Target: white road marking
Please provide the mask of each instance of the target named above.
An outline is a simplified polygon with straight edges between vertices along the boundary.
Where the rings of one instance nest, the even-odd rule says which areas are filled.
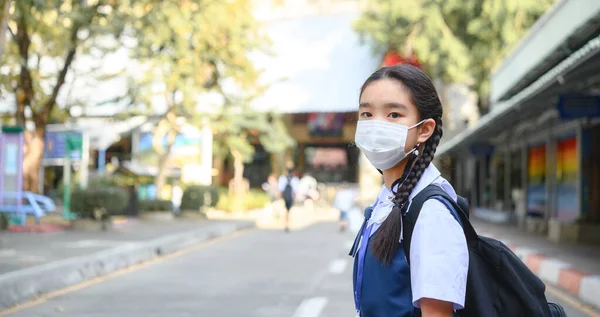
[[[0,250],[0,257],[11,257],[16,255],[16,250],[12,249],[7,249],[5,250]]]
[[[64,247],[71,248],[81,248],[102,247],[108,247],[112,246],[123,243],[119,241],[99,240],[79,240],[81,241],[72,242],[64,244]]]
[[[332,261],[329,268],[331,273],[336,274],[340,274],[344,272],[348,263],[347,260],[343,259],[339,259]]]
[[[318,317],[321,313],[325,307],[328,301],[328,299],[324,297],[315,297],[313,298],[305,299],[300,305],[294,313],[293,317]]]

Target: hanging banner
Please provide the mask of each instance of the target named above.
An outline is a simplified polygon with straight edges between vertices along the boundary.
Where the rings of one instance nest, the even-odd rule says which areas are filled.
[[[575,220],[579,217],[577,189],[579,163],[577,153],[577,138],[574,137],[557,142],[557,168],[556,172],[557,186],[557,213],[556,217],[560,220],[565,221],[570,221]]]
[[[529,149],[528,158],[528,175],[527,198],[527,212],[529,216],[542,217],[545,211],[546,203],[547,199],[546,190],[546,147],[544,146]]]
[[[345,118],[345,113],[310,113],[308,116],[308,121],[307,123],[309,135],[314,138],[325,137],[342,137]]]

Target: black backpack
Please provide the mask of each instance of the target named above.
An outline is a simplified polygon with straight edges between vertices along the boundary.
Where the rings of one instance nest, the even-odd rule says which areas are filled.
[[[461,225],[465,234],[469,251],[469,266],[464,310],[456,311],[459,317],[567,317],[564,309],[559,305],[547,302],[545,295],[545,284],[503,243],[494,239],[478,235],[469,220],[468,213],[468,201],[461,196],[456,203],[440,186],[430,185],[416,195],[409,205],[408,212],[403,212],[404,250],[407,260],[410,260],[410,244],[413,231],[422,206],[429,199],[436,199],[442,202],[451,210],[455,211],[457,219]]]

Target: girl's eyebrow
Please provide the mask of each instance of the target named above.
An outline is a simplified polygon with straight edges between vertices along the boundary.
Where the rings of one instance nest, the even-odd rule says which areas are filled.
[[[393,102],[388,103],[384,104],[384,108],[388,109],[397,109],[408,110],[408,107],[405,105],[401,103]],[[362,103],[360,103],[359,108],[371,108],[372,106],[370,103],[366,102]]]
[[[390,102],[392,103],[387,103],[383,106],[388,109],[397,109],[408,110],[408,107],[405,105],[404,104],[395,102]]]

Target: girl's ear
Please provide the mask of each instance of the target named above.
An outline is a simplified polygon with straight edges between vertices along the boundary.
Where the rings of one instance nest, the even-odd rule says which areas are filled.
[[[434,119],[429,118],[429,119],[424,120],[419,127],[418,131],[418,135],[417,142],[421,144],[425,143],[434,132],[436,127],[436,123]]]

